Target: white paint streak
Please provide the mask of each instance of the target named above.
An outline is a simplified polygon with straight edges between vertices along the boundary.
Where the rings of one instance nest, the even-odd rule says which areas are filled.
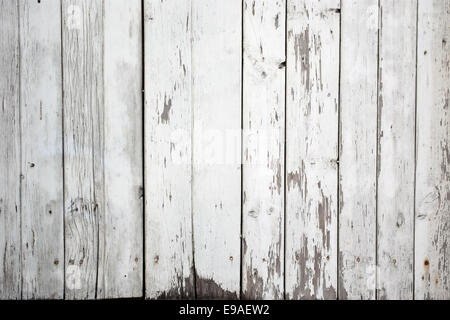
[[[21,275],[20,210],[20,134],[19,83],[19,43],[18,20],[19,15],[17,3],[7,0],[0,0],[0,54],[2,58],[0,62],[0,142],[0,176],[2,180],[0,184],[0,299],[21,299]]]
[[[288,2],[287,69],[287,91],[286,174],[286,295],[287,299],[335,299],[337,294],[337,219],[338,194],[337,190],[338,124],[339,44],[339,1],[329,0],[320,3],[302,0],[292,0]]]
[[[21,171],[23,175],[22,184],[22,262],[23,290],[22,295],[24,299],[55,299],[63,297],[64,282],[63,205],[63,195],[62,112],[61,30],[61,7],[59,2],[41,2],[20,0],[19,5],[20,16],[21,112],[22,152]]]
[[[414,170],[415,162],[414,158],[415,122],[415,91],[416,31],[416,0],[392,1],[382,0],[380,9],[381,18],[379,67],[378,138],[379,142],[378,147],[378,190],[377,194],[378,234],[377,254],[378,258],[377,281],[378,299],[413,299],[414,209]],[[402,19],[397,18],[402,15]]]
[[[341,11],[341,82],[340,125],[341,129],[340,146],[340,168],[339,181],[340,185],[339,248],[339,291],[338,295],[340,299],[374,299],[376,282],[376,182],[377,128],[377,70],[378,30],[373,23],[367,23],[377,16],[377,0],[343,0]]]
[[[419,2],[418,34],[417,93],[417,125],[416,204],[415,255],[415,299],[450,299],[450,142],[450,113],[449,109],[450,91],[450,0],[432,0]]]
[[[273,1],[265,2],[246,0],[244,4],[244,41],[243,110],[243,203],[243,234],[242,289],[244,298],[253,299],[282,299],[284,292],[283,284],[284,270],[284,124],[285,66],[285,1]]]
[[[193,138],[193,216],[195,265],[197,274],[197,296],[214,298],[235,297],[239,295],[240,279],[240,243],[241,199],[241,167],[239,162],[226,157],[236,153],[240,155],[241,145],[240,137],[241,119],[241,63],[242,37],[241,32],[242,2],[238,0],[211,0],[207,1],[192,0],[192,75],[193,123],[194,127]],[[223,137],[233,137],[232,132],[237,132],[238,139],[229,145]]]
[[[145,156],[146,256],[146,298],[191,298],[195,297],[193,266],[191,204],[191,129],[192,125],[191,70],[191,1],[144,1],[145,35]]]
[[[98,286],[97,298],[137,297],[142,296],[143,278],[143,191],[142,118],[143,114],[142,101],[142,41],[141,0],[109,0],[104,2],[104,106],[105,110],[104,122],[105,130],[104,137],[105,213],[100,222]]]

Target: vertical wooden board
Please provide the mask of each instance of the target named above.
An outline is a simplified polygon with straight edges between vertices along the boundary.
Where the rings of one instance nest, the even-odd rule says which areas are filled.
[[[374,299],[376,282],[376,184],[377,128],[377,67],[378,37],[378,0],[343,0],[341,6],[341,56],[340,97],[340,164],[339,179],[340,187],[339,204],[340,208],[339,221],[339,287],[338,298],[343,299]]]
[[[61,20],[61,3],[53,1],[30,1],[20,0],[19,5],[20,14],[21,108],[22,157],[21,163],[23,176],[21,193],[22,203],[22,295],[23,299],[62,298],[64,289],[63,187],[62,122]]]
[[[191,95],[191,1],[168,1],[146,0],[144,4],[145,44],[145,202],[146,212],[145,216],[146,246],[146,298],[191,298],[195,297],[192,243],[191,181],[192,174],[191,161],[192,104]]]
[[[241,174],[241,108],[242,2],[238,0],[223,1],[219,0],[206,1],[200,0],[192,0],[192,48],[193,140],[193,224],[197,298],[235,298],[239,296],[240,282]]]
[[[104,127],[104,145],[105,213],[99,224],[99,269],[97,298],[142,297],[143,279],[143,210],[142,115],[142,33],[141,0],[109,0],[104,2],[104,94],[105,104]]]
[[[308,0],[289,0],[288,4],[287,19],[287,43],[286,154],[287,189],[286,194],[286,299],[337,299],[337,239],[338,175],[337,168],[338,146],[339,47],[339,18],[340,1],[330,0],[319,2]]]
[[[286,4],[284,0],[266,2],[254,0],[245,0],[243,12],[244,33],[243,54],[243,197],[243,220],[242,231],[243,235],[242,268],[242,298],[255,299],[283,299],[284,291],[283,283],[284,277],[284,170],[285,56],[285,18]]]
[[[416,174],[416,206],[415,249],[415,299],[450,299],[450,171],[449,138],[450,114],[449,110],[450,88],[450,1],[434,0],[432,1],[419,1],[418,10],[417,93],[417,120],[416,141],[417,145]]]
[[[17,2],[6,0],[0,0],[0,53],[1,57],[0,64],[0,142],[0,176],[2,180],[0,186],[0,299],[19,299],[21,295],[21,251],[20,225],[21,221],[20,213],[20,137],[19,74],[19,15]]]
[[[285,0],[265,2],[254,0],[245,0],[243,12],[244,33],[243,54],[243,197],[243,222],[242,231],[243,235],[242,268],[242,298],[255,299],[283,299],[284,261],[284,165],[285,53]]]
[[[381,17],[379,45],[379,57],[378,150],[377,230],[377,253],[378,257],[377,280],[378,299],[413,299],[414,217],[415,115],[415,91],[416,31],[416,16],[417,0],[394,1],[388,0],[382,0],[380,4],[380,13]]]
[[[98,262],[99,222],[102,218],[105,207],[104,200],[103,153],[104,108],[103,83],[103,2],[99,0],[64,0],[62,4],[63,24],[63,51],[64,159],[65,238],[65,298],[70,299],[93,299],[96,295]]]

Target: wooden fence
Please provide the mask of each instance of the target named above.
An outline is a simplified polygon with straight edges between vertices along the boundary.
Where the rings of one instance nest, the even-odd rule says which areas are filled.
[[[450,106],[450,0],[77,0],[0,0],[0,299],[93,299],[125,297],[167,298],[344,299],[450,299]]]

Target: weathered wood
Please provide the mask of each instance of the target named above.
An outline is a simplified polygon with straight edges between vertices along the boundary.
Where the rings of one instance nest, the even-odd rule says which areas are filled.
[[[0,299],[19,299],[21,295],[21,262],[20,195],[20,165],[21,161],[20,148],[20,117],[19,94],[19,15],[17,2],[6,0],[0,0],[0,7],[0,104],[0,175],[1,179],[0,190]]]
[[[417,95],[417,124],[416,137],[417,141],[416,186],[415,273],[415,299],[450,299],[450,164],[449,141],[450,114],[449,110],[450,88],[450,1],[446,0],[419,1],[418,10]]]
[[[242,283],[242,298],[255,299],[279,299],[284,297],[284,176],[285,70],[285,0],[268,2],[244,0],[243,87],[243,212]]]
[[[104,98],[103,75],[103,0],[64,0],[62,4],[63,24],[63,42],[64,138],[64,160],[65,238],[65,298],[70,299],[93,299],[96,295],[99,247],[99,221],[103,218],[105,209],[103,164],[104,154]]]
[[[341,56],[340,97],[340,137],[339,204],[340,208],[339,221],[339,287],[338,298],[343,299],[374,299],[376,282],[376,184],[377,128],[377,90],[378,14],[378,0],[343,0],[341,6]]]
[[[339,15],[340,1],[330,0],[319,2],[307,0],[288,0],[287,40],[286,141],[286,175],[286,299],[335,299],[337,294],[337,239],[338,175],[337,168],[338,146],[339,43]]]
[[[379,64],[378,77],[379,85],[378,116],[378,148],[377,233],[377,281],[378,299],[413,299],[414,222],[415,118],[416,34],[417,0],[405,0],[401,1],[381,0],[380,5]]]
[[[19,4],[20,24],[20,75],[21,89],[20,98],[21,110],[22,158],[21,162],[22,182],[21,196],[22,210],[22,299],[62,298],[64,289],[64,241],[63,208],[62,101],[61,38],[61,4],[56,1],[32,1],[20,0]]]
[[[241,100],[242,0],[212,0],[208,1],[192,0],[192,65],[193,129],[193,224],[197,298],[234,298],[239,295],[240,283],[241,173]]]
[[[191,140],[192,124],[191,72],[191,1],[160,1],[146,0],[144,4],[145,46],[145,199],[146,213],[145,217],[146,245],[146,298],[191,298],[195,297],[192,242],[191,180],[192,174],[191,162],[192,148]]]
[[[54,1],[0,0],[0,299],[79,299],[141,297],[153,299],[205,298],[312,299],[450,299],[450,165],[449,146],[450,49],[450,0],[274,0],[188,0],[184,1],[134,0],[70,0]],[[142,98],[144,61],[145,104]]]
[[[99,222],[99,245],[98,298],[138,297],[143,295],[143,178],[142,91],[142,35],[141,0],[109,0],[104,2],[104,100],[105,104],[104,119],[104,188],[105,194],[104,215]]]

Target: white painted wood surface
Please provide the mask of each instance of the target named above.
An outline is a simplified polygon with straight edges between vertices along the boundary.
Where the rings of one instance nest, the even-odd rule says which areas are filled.
[[[318,3],[313,1],[297,0],[289,0],[287,10],[287,64],[286,119],[287,123],[286,134],[286,256],[286,299],[337,299],[337,241],[338,173],[337,168],[338,146],[339,42],[339,21],[340,1],[329,0]]]
[[[162,1],[146,0],[144,4],[145,42],[145,201],[146,213],[145,217],[146,257],[146,298],[194,298],[195,294],[193,265],[191,188],[192,174],[191,162],[192,152],[192,125],[191,64],[191,1]]]
[[[376,283],[376,185],[377,141],[377,65],[379,12],[377,0],[344,0],[341,4],[341,57],[340,80],[340,110],[339,203],[340,208],[339,221],[339,286],[338,298],[343,299],[374,299]]]
[[[21,158],[22,186],[21,190],[22,218],[22,299],[49,299],[62,298],[64,290],[64,260],[63,187],[62,92],[61,30],[61,3],[54,1],[32,1],[20,0],[19,4],[20,26],[20,77],[21,89],[20,93],[21,127]]]
[[[0,64],[0,101],[1,105],[0,114],[0,215],[0,261],[0,299],[21,299],[21,231],[20,226],[21,222],[20,199],[20,165],[21,161],[20,148],[20,142],[19,71],[19,15],[17,3],[7,0],[0,0],[0,53],[1,57]]]
[[[143,289],[143,224],[142,129],[142,44],[141,1],[78,1],[64,1],[62,9],[64,21],[63,28],[64,115],[65,211],[65,246],[66,254],[65,265],[66,299],[131,297],[141,296]]]
[[[414,181],[415,159],[415,91],[416,69],[416,34],[417,0],[394,1],[382,0],[380,6],[379,65],[378,75],[379,83],[378,118],[378,179],[377,202],[377,259],[378,263],[377,276],[377,299],[413,299],[414,237]]]
[[[99,225],[99,264],[97,298],[142,297],[143,287],[143,147],[142,124],[143,120],[142,93],[143,84],[142,73],[142,39],[141,0],[109,0],[104,2],[104,52],[103,56],[104,84],[104,164],[105,211]]]
[[[417,142],[415,232],[415,299],[450,299],[450,248],[449,244],[450,230],[450,173],[449,136],[450,116],[449,106],[450,92],[450,0],[434,0],[432,1],[419,1],[418,12],[417,88],[417,125],[416,136]]]
[[[448,240],[450,235],[449,119],[450,73],[449,68],[450,0],[275,0],[192,0],[182,1],[136,0],[110,0],[12,1],[0,0],[0,241],[0,299],[92,299],[138,297],[153,299],[255,298],[260,299],[450,299]]]
[[[196,273],[196,289],[198,298],[234,298],[239,296],[240,286],[240,265],[241,183],[241,121],[242,1],[238,0],[212,0],[208,1],[192,0],[192,67],[193,145],[193,176],[192,195],[194,254]]]
[[[285,79],[285,1],[252,1],[248,0],[244,2],[243,15],[244,30],[243,39],[243,154],[243,211],[242,280],[242,298],[253,299],[282,299],[284,294],[284,171]]]
[[[99,222],[103,217],[105,211],[103,162],[104,158],[104,128],[103,45],[103,3],[99,0],[66,0],[62,2],[63,24],[63,53],[64,127],[64,167],[65,228],[65,299],[92,299],[96,297],[98,275],[99,239]]]

